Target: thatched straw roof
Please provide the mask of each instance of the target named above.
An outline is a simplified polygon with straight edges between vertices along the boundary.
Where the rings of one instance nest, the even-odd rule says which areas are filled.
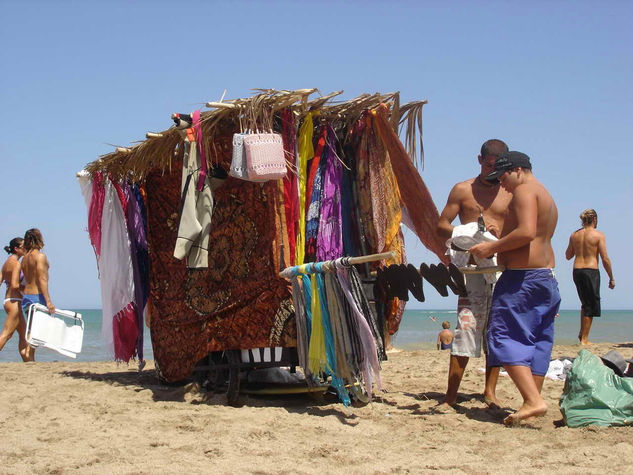
[[[273,113],[289,107],[300,120],[310,111],[318,111],[319,116],[331,121],[335,127],[346,127],[354,123],[364,110],[372,109],[385,102],[391,109],[391,121],[395,129],[403,125],[405,132],[405,145],[409,154],[415,161],[419,151],[419,163],[423,162],[422,133],[422,107],[427,101],[417,101],[399,105],[399,92],[384,94],[363,94],[351,100],[335,102],[334,98],[344,91],[339,91],[312,99],[308,96],[318,93],[317,89],[282,90],[264,89],[256,89],[256,95],[246,98],[206,103],[211,110],[201,113],[202,128],[207,150],[211,147],[216,135],[249,127],[272,128]],[[160,133],[148,133],[145,140],[129,148],[118,147],[116,151],[102,156],[85,167],[86,171],[91,174],[102,171],[110,174],[114,177],[130,179],[135,182],[142,181],[149,171],[170,168],[172,158],[183,140],[179,131],[174,126]]]

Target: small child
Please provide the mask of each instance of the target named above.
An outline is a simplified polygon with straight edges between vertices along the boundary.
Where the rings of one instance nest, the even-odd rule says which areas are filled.
[[[437,350],[448,350],[452,349],[452,344],[454,336],[450,328],[450,322],[444,321],[442,324],[443,330],[438,334],[437,343]]]

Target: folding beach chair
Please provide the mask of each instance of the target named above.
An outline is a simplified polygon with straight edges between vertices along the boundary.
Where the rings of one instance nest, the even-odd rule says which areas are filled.
[[[42,347],[51,349],[63,355],[73,358],[81,351],[83,339],[84,323],[81,314],[72,311],[56,309],[53,315],[49,314],[48,310],[45,306],[36,303],[29,306],[27,310],[27,328],[26,339],[28,344],[34,347]]]

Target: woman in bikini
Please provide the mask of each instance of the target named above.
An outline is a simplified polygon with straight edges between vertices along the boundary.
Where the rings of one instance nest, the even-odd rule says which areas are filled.
[[[0,335],[0,350],[2,350],[6,343],[12,336],[16,329],[18,330],[19,340],[19,351],[23,361],[32,361],[34,356],[34,352],[26,342],[26,323],[21,308],[22,299],[21,282],[20,283],[21,269],[20,258],[24,256],[25,252],[23,245],[23,239],[19,238],[15,238],[10,241],[9,246],[5,246],[5,251],[10,255],[2,267],[0,285],[2,282],[6,283],[7,288],[4,301],[4,309],[7,315],[2,333]]]

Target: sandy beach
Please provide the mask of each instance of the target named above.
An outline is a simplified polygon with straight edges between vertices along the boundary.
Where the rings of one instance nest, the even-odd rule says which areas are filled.
[[[421,473],[444,471],[451,473],[627,473],[633,448],[633,427],[572,429],[560,425],[561,415],[557,405],[564,382],[546,380],[543,393],[550,407],[546,416],[513,429],[501,425],[505,412],[486,408],[479,395],[483,385],[483,359],[471,360],[461,387],[458,411],[442,415],[432,410],[445,391],[448,352],[422,350],[391,353],[381,372],[386,392],[366,406],[345,408],[334,396],[314,397],[305,394],[289,396],[241,396],[241,407],[229,407],[224,394],[205,393],[194,383],[178,387],[159,386],[151,361],[140,375],[135,367],[113,363],[4,363],[0,365],[0,473],[108,473],[147,474],[180,472],[277,474],[282,473]],[[501,375],[497,393],[508,410],[519,406],[520,397],[510,379]],[[588,348],[599,356],[614,348],[627,358],[633,357],[633,344],[596,344]],[[579,346],[556,346],[552,357],[577,355]]]

